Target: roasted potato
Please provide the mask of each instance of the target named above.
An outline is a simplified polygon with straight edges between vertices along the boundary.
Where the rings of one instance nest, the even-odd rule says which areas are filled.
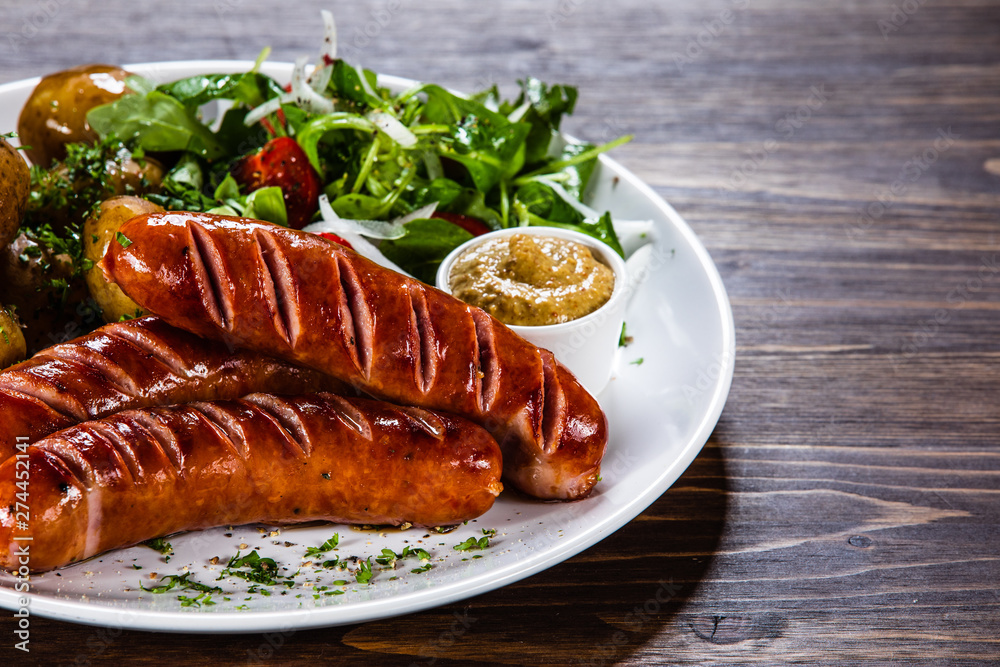
[[[17,150],[4,139],[0,137],[0,247],[6,247],[17,234],[28,203],[30,192],[30,171],[26,163]]]
[[[0,250],[0,303],[16,306],[18,316],[24,328],[24,336],[30,353],[76,336],[97,319],[86,302],[87,292],[83,285],[69,290],[64,302],[59,291],[46,287],[49,281],[69,278],[73,271],[73,262],[67,255],[57,254],[33,240],[25,232],[21,232],[12,243]],[[78,304],[75,311],[65,304]]]
[[[147,157],[136,160],[130,156],[122,157],[111,152],[103,164],[104,179],[99,180],[94,177],[91,170],[100,167],[100,161],[90,164],[69,166],[62,162],[57,163],[38,178],[35,187],[36,199],[31,205],[30,216],[45,220],[58,232],[70,224],[76,230],[97,202],[115,196],[157,192],[160,188],[164,173],[163,165],[155,159]]]
[[[0,369],[6,368],[23,360],[26,356],[26,342],[16,317],[10,310],[0,305]]]
[[[94,143],[98,138],[86,120],[86,113],[94,107],[114,101],[126,92],[125,78],[130,74],[118,67],[106,65],[92,64],[77,67],[43,77],[23,107],[18,122],[19,138],[33,164],[47,167],[54,161],[63,159],[66,154],[65,145],[74,142]]]
[[[91,296],[103,312],[104,319],[108,322],[118,321],[123,316],[134,317],[145,312],[133,301],[126,296],[117,285],[108,282],[98,264],[105,254],[110,243],[116,241],[116,234],[123,223],[135,216],[155,212],[163,212],[163,208],[138,197],[130,196],[121,196],[107,200],[100,205],[97,215],[92,216],[85,222],[83,230],[84,257],[92,261],[95,265],[83,274]]]

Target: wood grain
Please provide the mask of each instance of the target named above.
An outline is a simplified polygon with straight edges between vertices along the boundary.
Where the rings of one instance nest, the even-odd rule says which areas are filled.
[[[509,93],[524,74],[580,86],[581,101],[566,130],[593,141],[636,134],[615,156],[673,204],[698,233],[717,263],[732,300],[738,339],[736,372],[727,408],[706,448],[677,484],[638,518],[599,544],[564,563],[504,589],[431,611],[353,626],[273,636],[179,636],[105,630],[33,618],[31,655],[14,653],[11,640],[0,640],[4,664],[237,663],[372,665],[766,665],[787,663],[853,665],[994,665],[1000,663],[1000,412],[996,386],[1000,371],[1000,64],[1000,5],[987,0],[813,3],[748,0],[661,1],[509,0],[488,4],[437,0],[420,3],[356,2],[335,7],[348,58],[376,70],[471,89],[496,81]],[[70,1],[3,3],[0,81],[16,80],[88,61],[132,62],[190,58],[250,58],[268,43],[286,61],[313,48],[320,2],[281,7],[256,0],[148,4]],[[2,614],[0,636],[11,638],[13,619]],[[26,20],[35,33],[19,40]],[[383,26],[375,17],[394,6]]]

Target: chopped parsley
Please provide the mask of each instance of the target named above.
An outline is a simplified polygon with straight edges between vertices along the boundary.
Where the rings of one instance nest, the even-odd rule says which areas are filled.
[[[115,238],[117,242],[124,248],[128,248],[133,242],[125,235],[121,231],[117,231]]]
[[[425,564],[409,571],[414,574],[424,573],[433,568],[433,564],[429,563]]]
[[[305,554],[306,558],[318,556],[334,549],[339,545],[339,533],[335,533],[333,536],[318,547],[307,547]]]
[[[293,577],[287,577],[279,574],[277,562],[270,558],[261,558],[255,549],[247,554],[241,556],[240,551],[231,559],[219,577],[220,580],[225,576],[234,576],[257,584],[270,585],[284,585],[290,588],[294,586]],[[262,594],[268,595],[271,593],[260,590]],[[251,591],[256,587],[251,587]]]
[[[211,598],[211,594],[207,592],[203,592],[193,598],[187,596],[181,595],[177,597],[181,604],[182,607],[201,607],[202,605],[211,606],[216,604]]]
[[[641,366],[644,362],[644,357],[640,357],[629,363],[632,365]]]
[[[173,554],[173,549],[172,544],[161,537],[142,542],[142,545],[152,549],[164,555],[164,562],[168,562]]]
[[[214,587],[194,581],[190,581],[191,572],[180,575],[166,575],[160,579],[161,585],[150,588],[144,587],[140,581],[140,587],[145,591],[160,594],[165,593],[176,588],[183,590],[193,590],[205,593],[222,593],[222,589],[218,587]]]
[[[358,560],[358,568],[355,573],[355,577],[358,583],[367,584],[371,581],[374,575],[372,568],[372,560],[370,556],[364,561]]]

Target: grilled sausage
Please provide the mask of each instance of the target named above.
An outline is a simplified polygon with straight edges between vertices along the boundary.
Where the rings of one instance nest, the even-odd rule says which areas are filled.
[[[0,373],[0,462],[13,453],[16,442],[31,442],[76,423],[109,415],[124,409],[192,401],[234,398],[259,390],[282,394],[344,388],[341,383],[325,375],[252,352],[230,350],[224,345],[175,328],[155,316],[110,324],[72,341],[43,350],[31,358]]]
[[[312,235],[252,220],[193,213],[162,213],[131,218],[120,230],[131,243],[113,243],[102,261],[103,270],[133,300],[178,327],[305,365],[335,376],[381,399],[456,413],[484,426],[496,437],[504,454],[505,479],[521,490],[540,499],[574,499],[586,496],[595,484],[607,439],[607,421],[597,402],[549,351],[535,347],[484,312],[426,285],[382,267],[341,246]]]
[[[369,400],[322,393],[287,397],[256,393],[239,400],[124,411],[101,420],[83,423],[39,441],[0,465],[0,567],[17,570],[23,546],[28,544],[30,571],[44,571],[168,533],[226,525],[324,520],[345,523],[435,526],[458,523],[486,513],[500,492],[501,454],[495,441],[483,429],[461,418]],[[30,480],[30,502],[19,501],[17,479]]]

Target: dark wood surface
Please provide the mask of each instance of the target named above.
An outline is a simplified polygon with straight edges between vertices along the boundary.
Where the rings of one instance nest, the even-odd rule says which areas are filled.
[[[582,98],[566,129],[592,141],[632,132],[637,139],[614,154],[675,206],[700,236],[718,265],[732,301],[737,330],[736,372],[729,401],[713,436],[685,475],[643,514],[609,538],[560,565],[498,591],[422,613],[365,624],[271,636],[198,636],[125,632],[33,619],[30,655],[13,651],[13,618],[0,613],[0,654],[3,664],[245,663],[252,651],[271,664],[416,665],[733,664],[1000,665],[1000,336],[1000,3],[976,0],[814,3],[767,0],[421,2],[338,2],[337,17],[348,58],[376,70],[471,89],[496,80],[508,91],[523,74],[579,85]],[[197,58],[253,58],[264,44],[282,61],[315,51],[320,4],[235,0],[147,5],[127,1],[1,1],[0,82],[38,75],[87,61],[129,62]]]

